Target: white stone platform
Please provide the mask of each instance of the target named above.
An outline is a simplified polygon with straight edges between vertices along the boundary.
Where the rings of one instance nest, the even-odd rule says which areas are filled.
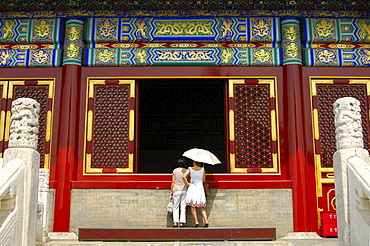
[[[335,238],[324,238],[318,237],[316,233],[290,233],[283,238],[279,239],[275,241],[212,241],[174,242],[79,242],[77,238],[79,238],[73,233],[50,233],[50,242],[41,244],[37,244],[37,246],[117,246],[121,245],[126,246],[337,246],[339,241]]]

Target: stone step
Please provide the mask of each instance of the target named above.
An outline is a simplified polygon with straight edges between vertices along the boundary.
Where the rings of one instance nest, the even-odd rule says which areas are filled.
[[[184,228],[124,228],[120,229],[98,228],[79,228],[79,240],[82,241],[158,241],[209,241],[223,240],[234,241],[240,240],[255,241],[271,241],[276,240],[276,228],[234,228],[230,227],[214,228],[206,228],[200,227],[196,228],[192,227],[186,227]]]
[[[99,241],[93,242],[66,241],[52,241],[48,243],[41,244],[37,244],[37,246],[118,246],[122,245],[127,246],[337,246],[339,241],[332,239],[323,239],[321,240],[305,240],[285,241],[281,240],[271,241],[208,241],[204,242],[204,241],[183,242],[179,241],[173,242],[97,242]]]
[[[315,233],[291,233],[284,237],[273,241],[229,241],[225,240],[209,241],[175,241],[161,242],[159,241],[155,242],[151,241],[139,242],[141,241],[133,242],[113,242],[91,241],[87,242],[79,241],[77,236],[73,233],[50,233],[50,242],[40,243],[36,246],[117,246],[121,245],[128,246],[337,246],[338,242],[337,238],[321,238]]]

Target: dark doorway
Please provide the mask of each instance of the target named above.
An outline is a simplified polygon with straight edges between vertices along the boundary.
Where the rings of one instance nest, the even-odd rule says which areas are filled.
[[[139,164],[138,169],[140,173],[171,173],[178,159],[184,151],[194,147],[206,149],[216,154],[222,164],[212,166],[207,164],[206,169],[207,173],[219,173],[226,172],[225,155],[224,114],[224,92],[225,80],[195,79],[163,79],[159,80],[138,80],[140,97]]]

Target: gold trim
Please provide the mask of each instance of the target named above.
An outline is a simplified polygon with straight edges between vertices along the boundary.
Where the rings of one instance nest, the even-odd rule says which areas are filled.
[[[114,175],[128,173],[132,173],[134,164],[134,154],[130,153],[128,156],[128,168],[116,168],[116,173],[103,173],[103,168],[91,168],[92,154],[85,154],[84,166],[83,175],[95,174],[110,175]],[[93,140],[93,124],[94,110],[88,110],[86,115],[85,122],[85,128],[84,153],[86,153],[86,143]],[[88,78],[87,83],[88,83],[87,90],[86,106],[88,109],[89,103],[89,98],[94,98],[94,85],[106,85],[106,80],[115,79],[111,77],[104,77],[104,79],[101,78],[95,79]],[[129,112],[129,137],[128,135],[129,141],[134,141],[135,135],[135,110],[131,109]],[[119,85],[126,84],[130,86],[129,91],[130,89],[130,98],[135,98],[135,80],[121,80],[117,81]]]
[[[315,140],[319,140],[320,136],[319,131],[319,124],[318,113],[318,109],[313,109],[313,121],[314,125],[313,123],[314,131],[314,138]]]
[[[311,99],[312,117],[313,122],[312,122],[314,138],[316,140],[320,140],[319,127],[319,116],[318,109],[313,109],[313,96],[317,96],[317,85],[321,84],[326,85],[330,85],[334,84],[334,79],[337,78],[343,79],[345,78],[349,80],[349,84],[366,84],[367,93],[366,91],[368,97],[370,94],[370,78],[368,77],[339,76],[310,76]],[[324,196],[322,193],[323,189],[322,184],[334,184],[334,175],[333,177],[334,168],[321,168],[321,155],[315,153],[314,158],[316,174],[316,186],[317,198]],[[313,146],[317,146],[315,142],[313,142]],[[325,174],[327,178],[322,177],[323,174]],[[370,116],[370,109],[369,111],[369,118]]]
[[[231,153],[230,154],[230,172],[235,172],[235,154]]]
[[[330,200],[329,202],[330,198],[329,200],[330,194],[331,192],[335,192],[335,189],[331,189],[327,192],[326,196],[327,194],[327,208],[330,209]],[[336,207],[335,209],[333,205],[333,209],[336,210]],[[334,197],[335,199],[335,196]]]
[[[7,141],[9,141],[10,127],[10,121],[11,115],[11,111],[7,111],[6,114],[6,119],[5,134],[4,140]]]
[[[328,172],[330,173],[326,173],[326,177],[329,179],[333,179],[334,181],[334,173],[332,172]]]
[[[228,83],[228,90],[229,98],[233,98],[234,96],[234,85],[239,84],[245,84],[245,79],[230,79]]]
[[[272,153],[273,169],[274,170],[270,172],[278,172],[278,157],[277,153]]]
[[[229,98],[234,98],[234,83],[230,80],[228,84],[228,92]]]
[[[235,139],[235,127],[234,110],[229,110],[229,135],[230,141],[234,141]]]
[[[92,80],[100,80],[103,78],[106,80],[109,79],[127,79],[127,80],[131,79],[135,80],[140,79],[170,79],[187,78],[191,78],[212,79],[222,79],[237,80],[244,81],[241,83],[244,83],[245,79],[275,79],[278,77],[274,76],[155,76],[151,77],[145,76],[120,76],[118,77],[87,77],[87,80],[91,81]]]
[[[50,141],[52,132],[51,133],[52,125],[52,113],[49,109],[47,112],[46,127],[45,137],[45,141],[49,142]]]
[[[370,80],[353,79],[349,79],[349,84],[365,84],[367,89],[367,96],[369,96],[370,94]]]
[[[275,173],[278,171],[276,169],[272,168],[261,168],[262,172],[263,173]]]
[[[129,141],[133,141],[134,139],[134,135],[135,119],[135,112],[134,110],[130,110],[129,115],[130,119],[129,117]]]
[[[128,168],[118,168],[116,169],[117,173],[132,173],[133,171],[134,158],[134,154],[133,153],[129,153],[128,156]]]
[[[103,85],[105,84],[105,80],[91,80],[89,84],[89,98],[94,98],[94,86],[97,85]]]
[[[47,85],[49,87],[48,92],[48,98],[53,98],[54,86],[53,80],[38,80],[38,85]]]
[[[88,112],[87,128],[87,141],[92,141],[92,130],[93,126],[92,128],[93,122],[93,112],[94,111],[90,110]]]
[[[329,168],[331,167],[327,168],[322,168],[321,166],[320,171],[323,172],[334,172],[334,168]]]
[[[277,136],[276,121],[276,114],[275,110],[271,110],[271,135],[272,141],[276,141],[277,140]]]
[[[1,111],[0,118],[0,141],[3,141],[4,139],[4,130],[5,124],[4,126],[5,122],[5,111]]]
[[[45,142],[49,142],[49,153],[52,148],[52,141],[51,143],[52,135],[53,113],[54,105],[54,101],[53,99],[55,86],[55,82],[56,78],[13,78],[8,80],[4,85],[4,92],[2,98],[7,99],[13,99],[14,87],[17,86],[26,86],[26,81],[28,80],[37,81],[36,86],[48,86],[48,96],[47,94],[48,99],[52,99],[50,107],[52,108],[46,111]],[[5,131],[4,135],[5,141],[9,141],[10,127],[10,119],[11,111],[6,113],[7,115]],[[49,168],[50,164],[50,153],[48,154],[44,154],[44,167]]]
[[[102,168],[91,168],[91,163],[92,155],[90,154],[86,154],[85,160],[86,162],[86,173],[102,173]]]
[[[278,117],[277,106],[278,102],[276,96],[276,77],[273,78],[269,77],[255,77],[253,78],[258,78],[258,84],[266,84],[270,86],[269,90],[270,98],[274,98],[276,105],[276,109],[270,110],[271,120],[271,135],[272,141],[277,141],[278,149],[278,153],[272,153],[272,162],[273,168],[261,168],[262,173],[268,173],[275,174],[280,172],[279,157],[280,150],[279,148],[278,125]],[[235,141],[235,116],[234,110],[229,109],[229,135],[230,141]],[[234,96],[234,84],[246,84],[245,80],[253,77],[246,77],[245,76],[243,80],[237,79],[229,79],[228,86],[228,94],[230,98]],[[247,168],[235,168],[235,154],[230,154],[230,172],[239,173],[247,173]]]
[[[1,81],[5,83],[1,83],[3,86],[3,90],[2,99],[7,99],[8,89],[9,85],[8,87],[9,81]]]
[[[321,173],[319,168],[321,165],[321,158],[320,154],[316,154],[314,155],[314,159],[316,174],[316,189],[317,195],[318,197],[322,197],[322,187],[321,183],[322,183]]]
[[[319,84],[334,84],[334,80],[330,79],[325,79],[327,80],[322,79],[320,80],[311,80],[312,84],[311,82],[311,90],[312,96],[317,96],[316,85]]]
[[[44,169],[49,169],[50,167],[50,154],[44,154]]]
[[[334,184],[334,179],[329,179],[321,178],[321,184]]]
[[[126,84],[130,85],[130,98],[135,98],[135,80],[119,80],[119,84],[122,85],[122,84]]]
[[[13,81],[9,81],[9,85],[8,98],[12,99],[13,97],[14,86],[17,85],[25,86],[25,81],[21,80],[16,80],[18,81],[11,80]]]
[[[318,227],[321,227],[321,213],[323,210],[323,209],[318,207],[317,210],[318,215],[317,213],[318,217],[317,215],[318,221]]]
[[[258,82],[259,80],[258,84],[268,84],[270,87],[270,98],[275,98],[275,91],[274,80],[270,79],[259,79]]]
[[[336,212],[336,204],[334,207],[334,201],[337,201],[336,200],[336,196],[332,198],[330,202],[331,205],[334,211],[335,210]],[[336,203],[337,202],[335,202],[335,203]]]

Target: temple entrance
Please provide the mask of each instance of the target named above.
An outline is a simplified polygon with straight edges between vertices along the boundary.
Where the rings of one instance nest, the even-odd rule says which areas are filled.
[[[138,171],[141,173],[171,173],[178,159],[182,154],[186,150],[194,147],[207,149],[215,153],[223,164],[213,166],[207,165],[206,169],[207,173],[219,173],[226,172],[225,154],[224,105],[224,94],[225,80],[183,79],[158,79],[154,80],[138,80],[139,92],[139,113],[140,117],[139,140],[139,160]]]

